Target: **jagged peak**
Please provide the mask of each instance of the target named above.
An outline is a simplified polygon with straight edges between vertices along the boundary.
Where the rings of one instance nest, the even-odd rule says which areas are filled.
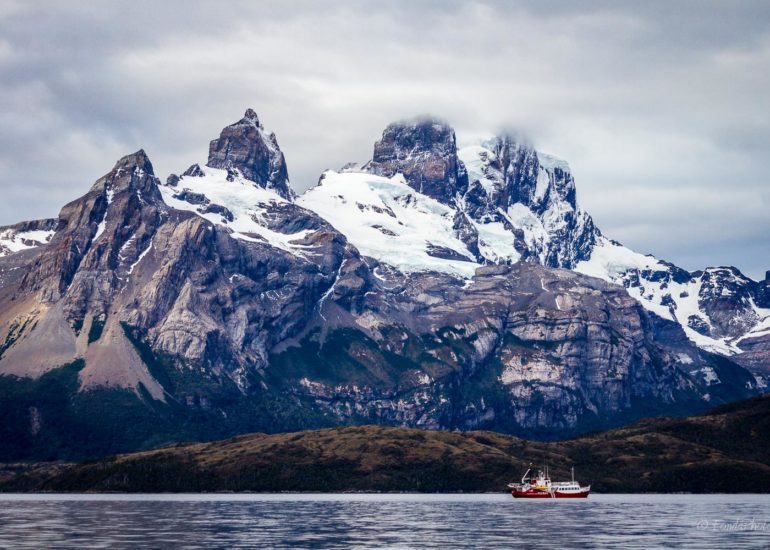
[[[144,190],[150,185],[154,185],[156,181],[153,167],[149,157],[143,149],[122,157],[118,160],[110,171],[95,182],[91,190],[104,192],[108,189],[115,191],[131,186],[134,178],[138,178],[139,182],[139,189]]]
[[[117,161],[112,171],[117,171],[128,168],[138,168],[148,175],[154,176],[154,170],[148,155],[142,148],[133,153],[126,155]]]
[[[363,167],[364,171],[389,178],[401,173],[409,185],[414,189],[446,204],[453,203],[456,196],[464,194],[467,184],[467,176],[464,168],[458,158],[455,131],[446,121],[430,115],[424,115],[391,123],[384,130],[381,138],[374,144],[372,160]]]
[[[509,128],[500,132],[489,141],[500,146],[513,146],[524,149],[535,150],[535,146],[529,135],[522,131],[514,128]]]
[[[254,110],[249,108],[242,119],[224,128],[219,137],[210,142],[207,166],[214,168],[238,171],[242,176],[261,187],[274,190],[282,197],[292,201],[295,196],[289,185],[288,173],[284,156],[281,151],[274,133],[266,131]]]
[[[247,108],[247,109],[242,120],[244,120],[252,122],[261,127],[257,113],[251,108]]]
[[[242,118],[235,122],[229,125],[228,127],[243,127],[243,126],[255,128],[259,130],[266,131],[260,120],[256,111],[249,107],[245,112]],[[273,136],[274,134],[267,132],[266,135]]]
[[[561,158],[537,149],[534,143],[528,135],[518,130],[505,130],[497,135],[474,140],[462,145],[471,147],[478,146],[488,150],[498,156],[505,156],[505,148],[510,152],[517,152],[523,156],[529,156],[537,159],[538,165],[547,170],[552,171],[558,169],[566,173],[571,171],[568,162]]]
[[[737,267],[723,265],[721,266],[713,266],[707,267],[702,270],[699,270],[700,277],[708,276],[732,278],[741,282],[754,282],[754,281],[742,273]]]

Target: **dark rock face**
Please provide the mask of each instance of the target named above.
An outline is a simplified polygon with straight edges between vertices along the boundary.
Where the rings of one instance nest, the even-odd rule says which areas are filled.
[[[375,143],[372,161],[365,168],[372,173],[386,177],[391,177],[399,173],[403,175],[409,185],[417,191],[447,204],[453,204],[457,193],[463,194],[467,186],[467,175],[464,168],[457,158],[456,140],[454,130],[444,121],[427,117],[409,121],[394,123],[386,128],[381,139]]]
[[[140,150],[119,160],[111,171],[96,182],[85,196],[64,206],[59,215],[58,230],[22,282],[22,291],[42,290],[41,299],[45,302],[55,302],[59,300],[74,278],[85,259],[84,270],[102,270],[107,285],[111,288],[113,276],[112,271],[118,267],[116,259],[120,249],[131,234],[141,226],[144,238],[148,238],[160,222],[160,212],[165,208],[158,189],[152,166],[144,151]]]
[[[196,163],[190,166],[182,175],[184,176],[197,177],[201,177],[204,175],[200,165]]]
[[[267,134],[254,111],[249,108],[241,120],[223,129],[218,139],[212,140],[209,149],[208,166],[228,170],[237,170],[246,178],[253,181],[262,187],[273,190],[286,199],[291,199],[294,195],[289,185],[287,168],[283,153],[279,149],[275,134]]]
[[[459,211],[454,215],[453,228],[457,236],[466,246],[477,261],[483,261],[479,248],[479,236],[478,231],[464,211]]]
[[[735,268],[709,268],[700,275],[701,285],[699,301],[702,310],[710,319],[712,328],[710,332],[716,337],[738,337],[746,333],[756,323],[757,319],[750,304],[755,288],[754,282],[747,278]]]
[[[510,135],[505,135],[496,139],[493,150],[498,159],[500,172],[505,176],[505,184],[501,190],[500,196],[496,200],[496,206],[505,208],[515,203],[521,203],[537,211],[543,208],[542,202],[536,198],[537,182],[540,166],[536,152],[531,145],[520,142]],[[560,174],[562,180],[565,174]],[[571,204],[574,206],[574,196]]]

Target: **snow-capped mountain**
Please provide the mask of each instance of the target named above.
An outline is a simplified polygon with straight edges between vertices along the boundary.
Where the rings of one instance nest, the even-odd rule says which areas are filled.
[[[374,147],[373,159],[358,170],[326,171],[318,185],[299,198],[298,203],[330,221],[363,253],[407,272],[434,270],[471,278],[477,265],[535,262],[548,267],[568,268],[624,286],[649,311],[680,324],[689,338],[701,348],[726,355],[742,355],[745,351],[739,345],[770,334],[770,306],[762,290],[768,286],[748,279],[735,268],[708,268],[694,274],[648,255],[639,254],[602,235],[588,214],[577,205],[575,183],[567,162],[537,151],[523,140],[507,135],[458,149],[454,132],[444,121],[428,118],[390,124]]]
[[[366,165],[325,172],[316,186],[297,198],[289,185],[287,164],[274,136],[250,110],[210,143],[208,160],[160,183],[144,150],[124,157],[82,197],[65,206],[57,219],[13,226],[6,239],[25,246],[0,258],[0,383],[9,383],[7,413],[20,420],[17,437],[67,439],[60,431],[74,421],[96,441],[115,441],[101,432],[123,410],[142,425],[111,446],[112,452],[182,437],[213,437],[253,430],[275,431],[354,422],[378,422],[432,428],[485,428],[552,438],[625,422],[644,415],[692,412],[758,392],[763,382],[729,359],[699,349],[712,341],[729,346],[741,345],[732,334],[753,334],[753,371],[766,365],[764,331],[767,288],[727,269],[690,274],[657,260],[636,254],[604,238],[576,201],[575,184],[568,165],[509,135],[458,150],[454,132],[444,121],[426,119],[390,124]],[[53,231],[53,236],[30,239],[28,231]],[[47,399],[52,389],[67,399]]]
[[[232,171],[237,170],[241,176],[263,188],[272,190],[284,199],[294,198],[294,193],[290,186],[285,159],[279,147],[274,133],[266,131],[253,110],[249,108],[241,120],[225,128],[217,139],[211,140],[207,166]]]
[[[445,122],[432,119],[390,124],[375,147],[373,159],[358,170],[348,167],[340,172],[326,171],[319,183],[299,198],[297,203],[332,221],[364,253],[407,272],[435,270],[470,278],[479,264],[509,264],[524,260],[551,267],[571,268],[588,256],[599,235],[590,217],[576,203],[574,182],[566,162],[538,153],[530,146],[517,143],[509,135],[489,140],[480,145],[457,149],[454,132]]]
[[[454,132],[445,121],[429,118],[390,124],[375,145],[372,160],[363,166],[363,171],[387,177],[401,176],[416,193],[430,197],[452,209],[454,229],[478,263],[510,263],[520,260],[535,261],[546,266],[571,268],[579,261],[586,258],[598,234],[590,217],[577,206],[574,180],[566,162],[538,152],[530,145],[509,135],[494,138],[479,144],[458,149]],[[428,230],[423,237],[432,233]]]
[[[691,273],[651,256],[642,255],[604,237],[600,237],[589,258],[575,265],[576,271],[623,285],[645,307],[663,318],[675,321],[681,325],[690,339],[704,349],[727,355],[736,355],[739,360],[744,351],[740,345],[751,339],[770,335],[770,304],[766,300],[763,288],[768,286],[749,279],[733,267],[713,267]]]

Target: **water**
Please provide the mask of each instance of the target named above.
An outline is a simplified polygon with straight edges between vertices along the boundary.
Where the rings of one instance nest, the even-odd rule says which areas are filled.
[[[463,495],[250,495],[0,495],[0,547],[5,548],[345,548],[608,548],[629,549],[678,548],[717,549],[770,548],[770,495],[591,495],[588,500],[515,500],[505,494]]]

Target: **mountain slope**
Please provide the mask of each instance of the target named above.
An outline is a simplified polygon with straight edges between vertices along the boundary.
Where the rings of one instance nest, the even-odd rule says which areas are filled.
[[[476,264],[530,262],[550,267],[567,268],[623,286],[649,311],[681,325],[689,339],[704,350],[732,356],[759,376],[761,385],[765,384],[770,336],[770,274],[764,282],[752,281],[733,267],[721,267],[690,273],[669,263],[633,251],[602,235],[589,215],[577,204],[574,178],[566,162],[536,150],[517,136],[505,135],[458,149],[453,129],[439,119],[424,118],[390,124],[374,147],[372,160],[358,170],[349,167],[341,173],[327,171],[318,184],[299,199],[302,205],[330,219],[361,251],[407,272],[435,270],[470,278]],[[378,175],[388,179],[375,179],[367,174]]]
[[[369,426],[272,435],[252,434],[225,441],[163,448],[70,467],[59,467],[49,474],[44,467],[12,478],[0,486],[2,490],[173,492],[202,491],[504,491],[507,483],[519,477],[531,463],[548,463],[554,479],[568,479],[570,467],[575,467],[578,479],[600,492],[770,492],[770,423],[770,399],[765,397],[728,406],[698,417],[650,419],[622,429],[557,443],[532,442],[490,432],[449,433]]]

